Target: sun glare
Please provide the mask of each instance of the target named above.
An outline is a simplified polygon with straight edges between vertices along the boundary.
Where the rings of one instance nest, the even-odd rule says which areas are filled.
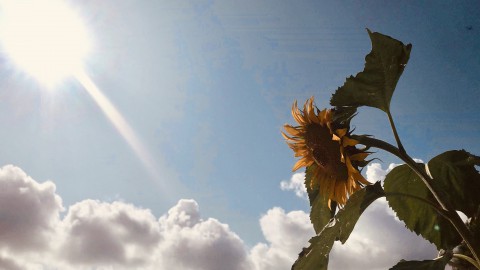
[[[73,74],[82,69],[82,63],[91,46],[87,31],[79,16],[69,7],[65,1],[59,0],[0,0],[1,15],[0,30],[2,49],[8,58],[19,67],[47,86],[53,86],[64,78]]]

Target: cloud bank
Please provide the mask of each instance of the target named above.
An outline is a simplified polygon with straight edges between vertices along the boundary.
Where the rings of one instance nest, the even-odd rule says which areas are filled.
[[[289,269],[303,247],[308,245],[308,240],[314,233],[308,214],[303,211],[287,212],[279,207],[274,207],[261,216],[259,222],[265,241],[249,248],[229,226],[214,218],[202,218],[198,203],[191,199],[182,199],[163,215],[157,218],[150,211],[121,201],[105,202],[94,200],[83,200],[65,209],[60,196],[55,192],[55,184],[50,181],[38,183],[18,167],[8,165],[0,168],[0,269],[143,269],[216,270],[228,269],[237,270],[266,270]],[[360,220],[346,245],[335,245],[331,254],[330,269],[387,269],[401,259],[419,259],[430,258],[435,255],[435,248],[403,227],[402,223],[394,218],[385,201],[378,201],[369,208]],[[294,174],[289,182],[281,183],[282,189],[294,191],[298,197],[305,196],[301,183],[303,174]],[[390,168],[382,169],[380,165],[374,163],[369,166],[366,173],[369,179],[381,180]],[[64,216],[60,217],[62,211],[66,212]]]

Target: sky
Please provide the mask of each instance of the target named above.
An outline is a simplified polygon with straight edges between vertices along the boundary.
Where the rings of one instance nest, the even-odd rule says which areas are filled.
[[[480,92],[480,6],[479,1],[390,1],[224,1],[42,0],[68,6],[83,23],[92,46],[82,62],[82,75],[67,76],[49,86],[43,83],[16,63],[6,46],[6,35],[1,30],[8,16],[5,8],[12,0],[0,0],[0,165],[0,267],[11,269],[288,269],[314,233],[308,217],[309,205],[302,187],[303,173],[290,171],[296,159],[280,134],[284,123],[295,123],[289,112],[294,99],[301,104],[312,95],[320,109],[328,107],[331,94],[351,75],[363,70],[364,57],[372,50],[366,27],[413,45],[410,60],[399,82],[391,104],[394,119],[406,150],[413,157],[426,161],[445,150],[462,149],[480,155],[480,110],[477,103]],[[402,259],[433,259],[437,252],[431,244],[405,229],[384,201],[379,200],[368,208],[345,245],[336,244],[331,254],[330,269],[387,269]],[[385,114],[376,109],[361,108],[352,123],[356,134],[367,134],[394,143]],[[400,161],[378,150],[373,156],[379,158],[362,171],[371,182],[380,181]],[[54,62],[46,61],[45,71],[54,70]],[[46,28],[37,38],[52,36]]]

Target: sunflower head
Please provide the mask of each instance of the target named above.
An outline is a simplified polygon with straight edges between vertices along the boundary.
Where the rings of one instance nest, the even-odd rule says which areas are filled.
[[[358,142],[350,137],[349,124],[349,120],[345,121],[341,121],[337,111],[328,109],[320,110],[314,106],[314,98],[312,97],[305,102],[302,110],[299,109],[296,102],[292,105],[292,115],[299,126],[284,125],[285,130],[282,134],[290,148],[294,151],[295,157],[300,157],[293,167],[293,171],[315,164],[311,183],[311,188],[318,187],[322,196],[328,197],[329,207],[332,200],[336,202],[341,206],[344,206],[349,196],[366,185],[370,184],[361,174],[357,167],[366,163],[365,159],[369,153],[355,147]]]

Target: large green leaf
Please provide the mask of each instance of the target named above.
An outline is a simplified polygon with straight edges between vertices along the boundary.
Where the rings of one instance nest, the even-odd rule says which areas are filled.
[[[423,237],[437,246],[438,249],[447,249],[456,246],[461,240],[454,227],[443,217],[437,212],[433,206],[419,199],[403,196],[396,196],[400,193],[406,194],[420,198],[434,203],[434,200],[430,192],[423,182],[412,169],[406,165],[402,165],[393,169],[386,177],[384,184],[385,193],[387,194],[386,198],[390,206],[396,213],[399,219],[405,223],[406,227]],[[389,193],[398,194],[394,196],[389,196]]]
[[[328,198],[324,197],[320,195],[318,186],[311,187],[311,183],[313,175],[313,173],[316,169],[318,165],[314,163],[306,168],[306,172],[305,179],[305,184],[310,202],[311,207],[310,218],[313,225],[316,233],[318,234],[324,227],[329,221],[332,216],[332,211],[328,206]],[[335,210],[333,208],[333,213]]]
[[[332,97],[330,102],[332,106],[351,106],[356,107],[363,106],[376,107],[386,112],[389,111],[390,101],[398,81],[409,59],[411,48],[411,44],[405,45],[401,42],[388,36],[376,32],[372,33],[367,29],[369,35],[372,43],[372,50],[365,58],[366,63],[363,71],[357,74],[355,77],[351,76],[347,79],[343,86],[338,88]]]
[[[479,194],[480,190],[480,175],[475,168],[475,165],[480,165],[480,158],[470,154],[464,150],[455,150],[451,151],[448,151],[437,156],[428,162],[428,170],[435,180],[434,183],[438,190],[444,190],[443,194],[448,201],[452,204],[455,209],[463,212],[469,217],[471,217],[475,214],[480,203],[480,198]]]
[[[391,268],[389,269],[392,270],[444,270],[446,266],[450,259],[451,258],[449,258],[445,256],[441,258],[436,260],[413,261],[408,261],[402,260],[397,264]]]
[[[339,210],[337,214],[323,229],[319,234],[310,240],[310,246],[300,253],[299,257],[292,267],[293,270],[304,269],[327,269],[328,263],[328,256],[335,240],[340,240],[342,244],[346,242],[359,218],[365,209],[374,201],[384,195],[383,189],[378,181],[377,183],[354,193],[349,199],[343,209]]]
[[[296,260],[291,269],[294,270],[327,270],[328,268],[329,254],[334,242],[335,237],[331,238],[333,235],[329,235],[327,240],[325,236],[318,235],[313,237],[309,240],[310,244],[309,248],[304,248],[302,252],[299,254],[299,258]]]

